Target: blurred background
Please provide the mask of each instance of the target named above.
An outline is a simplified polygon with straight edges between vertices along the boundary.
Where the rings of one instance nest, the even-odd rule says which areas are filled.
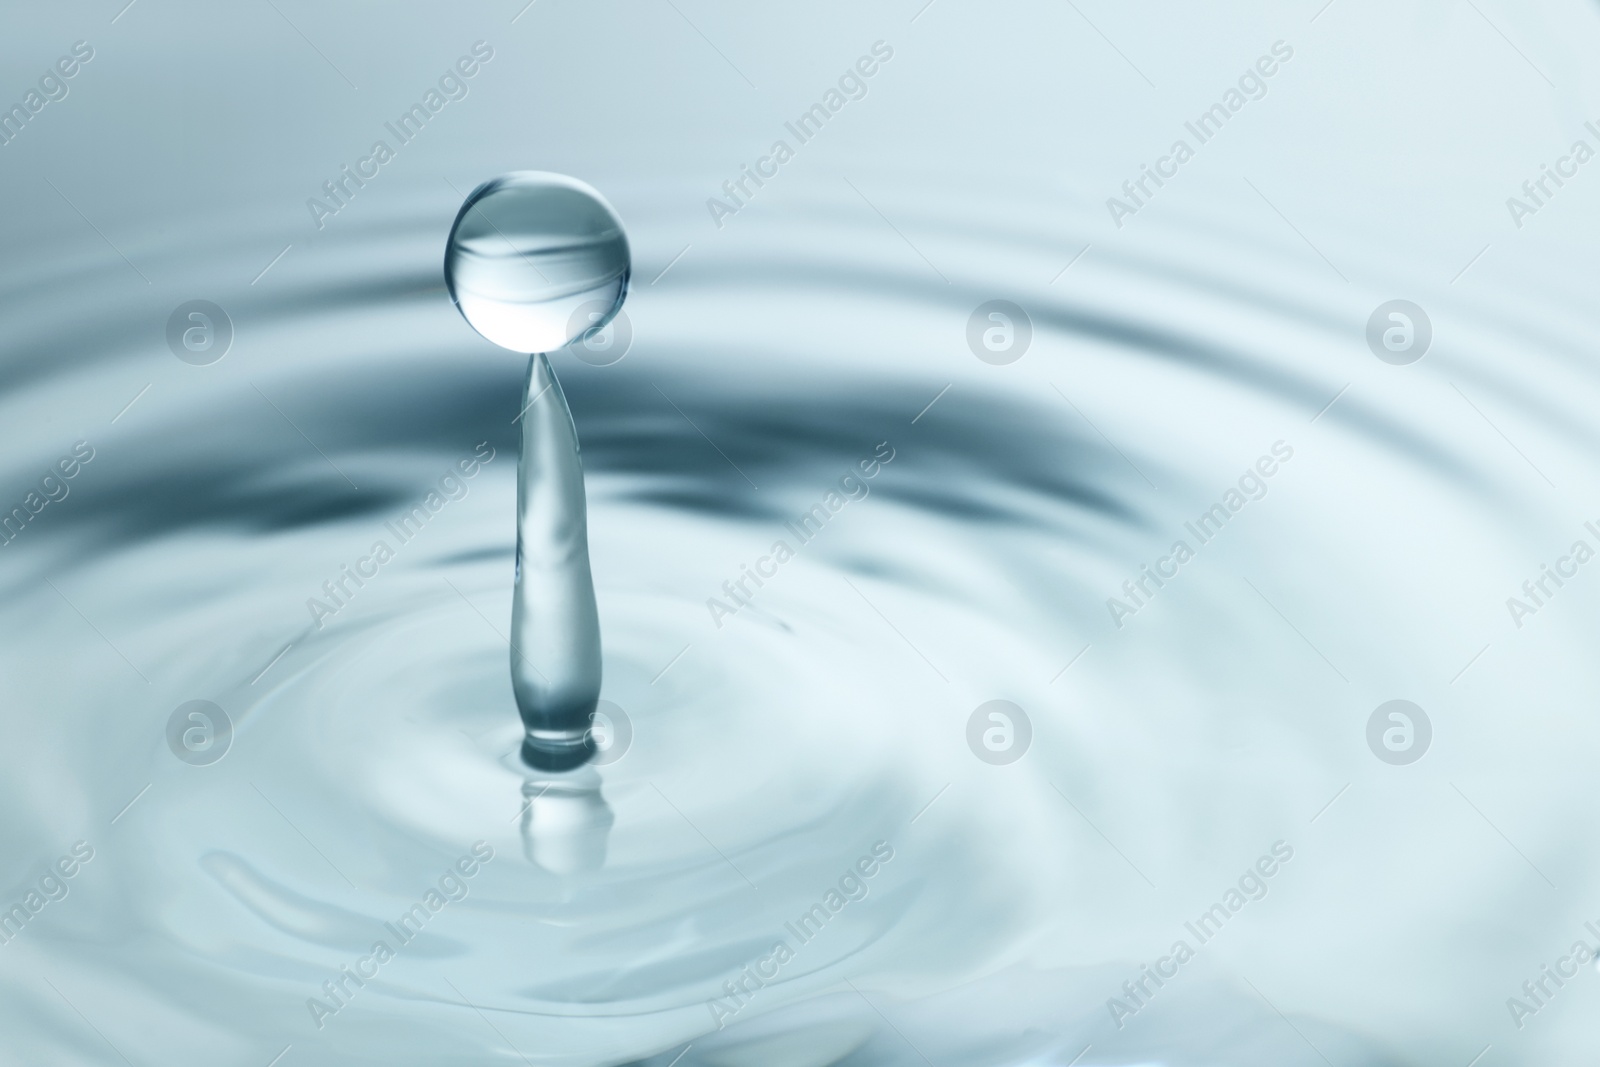
[[[1600,598],[1593,301],[1600,139],[1594,4],[1453,0],[1183,4],[903,2],[764,7],[695,0],[441,4],[95,1],[7,11],[0,41],[0,303],[0,626],[0,1063],[321,1064],[1524,1064],[1571,1061],[1593,1045],[1600,925],[1593,620]],[[553,777],[522,768],[507,666],[522,361],[476,336],[451,306],[440,267],[452,218],[476,184],[511,170],[554,170],[599,188],[627,224],[635,271],[623,318],[605,335],[552,355],[582,439],[605,659],[604,752],[596,767]],[[421,502],[432,518],[411,538],[390,525]]]

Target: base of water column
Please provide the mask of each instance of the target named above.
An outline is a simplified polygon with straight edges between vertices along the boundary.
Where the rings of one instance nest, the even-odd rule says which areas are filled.
[[[597,751],[590,728],[579,731],[529,731],[521,746],[521,757],[524,763],[534,769],[546,771],[560,771],[573,769],[589,761]]]

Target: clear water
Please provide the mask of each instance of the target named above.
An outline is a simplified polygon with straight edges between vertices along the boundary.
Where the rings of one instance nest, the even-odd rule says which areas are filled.
[[[522,427],[518,467],[516,565],[510,640],[512,689],[527,732],[522,755],[528,764],[550,770],[570,769],[595,753],[590,731],[602,681],[600,632],[588,551],[586,500],[577,434],[566,398],[544,353],[605,329],[622,307],[631,266],[624,225],[596,190],[573,178],[542,172],[517,172],[481,184],[463,203],[445,245],[445,281],[460,313],[486,339],[517,352],[532,351],[522,406],[516,419]]]
[[[523,756],[529,763],[551,769],[566,769],[586,760],[595,750],[589,733],[602,682],[600,629],[589,557],[586,496],[575,426],[564,395],[544,353],[531,357],[520,423],[522,428],[517,495],[517,548],[510,637],[512,691],[527,732]]]
[[[631,264],[627,239],[620,219],[597,191],[577,179],[547,172],[525,171],[501,176],[481,184],[463,202],[447,241],[444,272],[449,292],[463,316],[485,339],[517,353],[550,352],[588,331],[602,328],[618,313],[626,294]]]
[[[777,9],[701,26],[769,95],[751,93],[666,7],[641,21],[540,3],[510,30],[473,88],[319,232],[304,217],[305,175],[366,142],[367,103],[390,91],[330,47],[362,87],[354,119],[328,102],[344,86],[283,26],[305,62],[271,106],[309,125],[217,121],[203,151],[186,106],[142,114],[168,141],[103,140],[128,124],[84,79],[3,152],[16,203],[40,204],[48,175],[152,281],[148,285],[63,203],[7,219],[7,348],[0,377],[0,504],[40,507],[0,553],[0,908],[39,906],[0,951],[0,1063],[322,1064],[975,1065],[1360,1065],[1578,1063],[1592,1048],[1600,988],[1587,968],[1516,1027],[1506,1003],[1594,934],[1599,584],[1587,564],[1517,626],[1505,602],[1600,523],[1586,173],[1519,232],[1504,219],[1505,169],[1571,143],[1584,109],[1549,87],[1468,7],[1429,4],[1388,23],[1346,0],[1294,16],[1295,63],[1120,231],[1102,201],[1191,114],[1279,32],[1277,10],[1167,7],[1158,26],[1120,24],[1113,5],[1077,5],[1163,88],[1153,92],[1065,6],[1039,27],[948,2],[895,16],[895,60],[747,206],[716,230],[703,202],[801,106],[830,82],[774,51],[804,26]],[[472,180],[526,162],[530,143],[605,189],[626,216],[638,268],[627,357],[606,367],[549,349],[583,439],[591,556],[616,757],[563,775],[528,771],[507,685],[524,366],[464,325],[440,276],[439,247]],[[169,62],[125,63],[126,76],[226,86],[234,50],[162,48],[194,14],[138,3],[111,29]],[[1593,14],[1478,5],[1562,86],[1582,85]],[[1426,309],[1432,344],[1419,361],[1390,362],[1367,344],[1373,312],[1398,299]],[[232,321],[221,359],[168,347],[166,322],[191,300],[212,300]],[[315,32],[391,55],[400,27],[329,10]],[[1185,528],[1233,489],[1247,501],[1204,545]],[[880,12],[824,6],[804,12],[843,38]],[[1195,550],[1173,578],[1125,593],[1181,539]],[[1246,903],[1203,943],[1188,928],[1233,891]],[[1239,177],[1242,172],[1339,268],[1337,274]],[[186,101],[259,99],[259,86]],[[997,192],[994,158],[1022,160]]]

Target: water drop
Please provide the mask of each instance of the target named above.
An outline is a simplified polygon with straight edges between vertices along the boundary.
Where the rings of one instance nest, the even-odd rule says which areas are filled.
[[[622,306],[630,274],[630,251],[621,220],[597,190],[573,178],[545,172],[523,171],[502,176],[479,185],[465,200],[455,220],[446,249],[444,269],[447,288],[460,313],[480,335],[502,347],[523,354],[555,351],[592,329],[604,327]]]
[[[562,770],[581,765],[596,752],[591,729],[602,680],[599,622],[588,553],[586,500],[577,433],[564,394],[545,354],[605,325],[621,309],[630,272],[630,253],[621,221],[596,191],[576,179],[540,172],[518,172],[479,185],[460,208],[447,245],[444,275],[459,312],[479,333],[500,346],[531,354],[520,414],[522,442],[519,461],[516,566],[511,632],[511,687],[525,728],[522,759],[540,770]]]

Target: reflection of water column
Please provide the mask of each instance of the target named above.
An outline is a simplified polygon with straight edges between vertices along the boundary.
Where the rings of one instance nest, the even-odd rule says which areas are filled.
[[[581,765],[594,750],[588,731],[600,692],[602,672],[599,624],[587,545],[586,496],[576,431],[565,397],[543,353],[531,356],[524,404],[518,488],[518,531],[511,635],[513,691],[527,732],[522,757],[532,766],[555,770]]]
[[[525,780],[521,791],[526,799],[521,825],[525,856],[532,862],[552,873],[562,875],[599,870],[605,862],[608,834],[615,817],[601,793],[601,778],[592,768],[583,768],[571,774],[531,777]]]

